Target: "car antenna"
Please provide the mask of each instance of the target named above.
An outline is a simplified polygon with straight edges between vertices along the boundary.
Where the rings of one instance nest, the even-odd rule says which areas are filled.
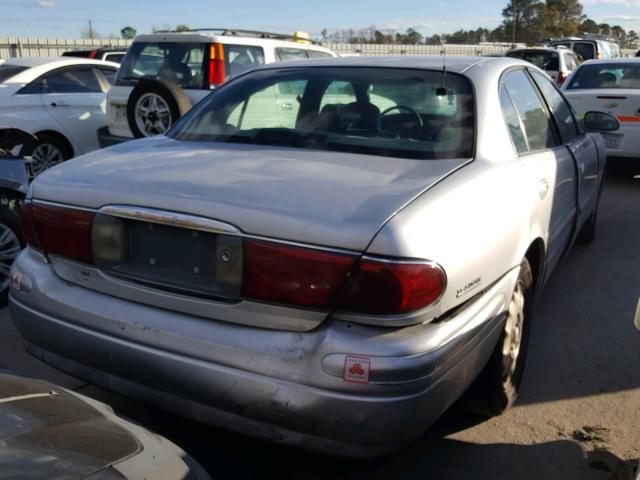
[[[441,85],[436,90],[436,96],[443,97],[447,95],[447,91],[445,87],[445,81],[447,72],[446,59],[446,48],[444,42],[444,35],[441,35],[440,39],[440,43],[442,48],[443,61],[443,65],[441,81]]]

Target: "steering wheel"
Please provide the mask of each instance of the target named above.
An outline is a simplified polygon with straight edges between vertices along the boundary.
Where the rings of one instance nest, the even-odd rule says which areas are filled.
[[[407,106],[401,105],[395,105],[384,110],[380,115],[381,118],[388,114],[390,112],[396,110],[405,111],[413,115],[416,119],[416,127],[423,128],[424,125],[422,117],[413,109]]]

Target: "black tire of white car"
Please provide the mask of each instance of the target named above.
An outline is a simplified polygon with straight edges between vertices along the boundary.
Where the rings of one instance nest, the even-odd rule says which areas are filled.
[[[533,307],[533,274],[528,260],[524,259],[521,264],[519,274],[509,306],[504,326],[496,346],[487,364],[474,382],[460,400],[460,405],[465,409],[484,416],[490,417],[500,415],[516,402],[524,370],[529,339]]]
[[[58,137],[54,135],[46,133],[40,133],[36,135],[36,140],[31,146],[23,148],[20,152],[20,156],[31,156],[32,159],[28,167],[33,178],[48,169],[71,158],[73,154],[68,145]]]
[[[163,133],[181,117],[191,109],[192,105],[190,100],[184,91],[177,84],[161,80],[141,79],[131,93],[127,103],[127,117],[130,130],[135,138],[141,138]],[[140,118],[136,118],[137,110]],[[145,131],[142,127],[148,126]],[[145,101],[149,102],[142,105]],[[144,113],[141,109],[145,109]]]
[[[13,258],[9,259],[9,256],[13,257],[13,254],[17,255],[12,246],[16,247],[15,242],[17,238],[20,250],[25,245],[19,216],[16,211],[6,206],[0,206],[0,231],[0,253],[4,259],[1,263],[3,271],[0,274],[0,306],[6,305],[8,299],[10,280],[7,270],[13,261]],[[13,235],[13,238],[4,238],[5,234],[9,235]]]

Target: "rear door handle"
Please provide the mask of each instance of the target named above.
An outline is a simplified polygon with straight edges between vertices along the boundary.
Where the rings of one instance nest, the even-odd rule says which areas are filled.
[[[59,101],[55,102],[52,102],[51,105],[53,107],[67,107],[70,105],[65,102]]]

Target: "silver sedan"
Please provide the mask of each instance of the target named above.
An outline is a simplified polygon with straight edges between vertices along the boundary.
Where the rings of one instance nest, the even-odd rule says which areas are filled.
[[[534,297],[576,238],[593,241],[606,151],[601,136],[585,129],[616,129],[616,119],[593,111],[580,122],[549,78],[530,63],[504,58],[368,58],[361,57],[271,65],[241,76],[215,91],[175,125],[168,135],[134,141],[84,156],[46,172],[33,183],[22,213],[28,246],[12,268],[11,308],[18,328],[36,357],[76,376],[201,421],[295,446],[349,456],[371,456],[397,449],[415,439],[464,393],[462,404],[485,415],[498,415],[515,402],[523,373]]]

